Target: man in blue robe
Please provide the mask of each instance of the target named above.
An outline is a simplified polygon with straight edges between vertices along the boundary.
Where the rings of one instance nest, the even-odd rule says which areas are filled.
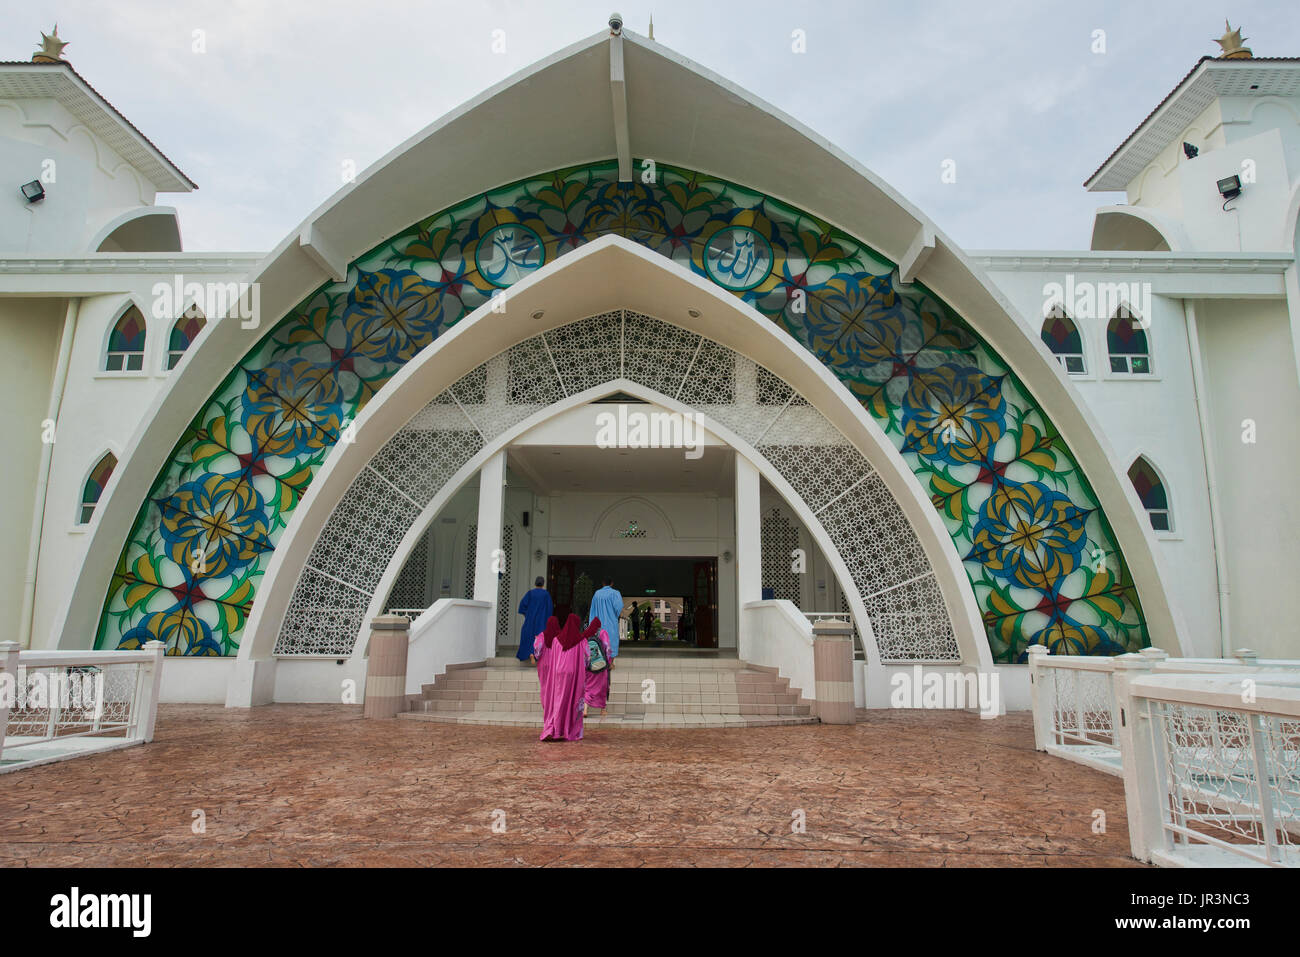
[[[612,657],[617,657],[619,650],[619,620],[622,614],[624,602],[622,595],[612,587],[612,578],[606,576],[603,580],[603,587],[595,593],[592,599],[588,621],[599,617],[603,629],[608,633]]]
[[[544,587],[544,577],[538,576],[535,580],[535,587],[524,595],[518,609],[518,613],[524,616],[520,644],[517,654],[518,661],[528,661],[533,655],[535,637],[544,631],[548,618],[553,614],[553,606],[550,594]]]

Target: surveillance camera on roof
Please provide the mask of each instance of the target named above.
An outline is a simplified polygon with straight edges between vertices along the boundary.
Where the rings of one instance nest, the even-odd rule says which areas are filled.
[[[616,12],[611,14],[608,22],[612,33],[616,35],[620,34],[623,26],[623,20],[622,15]]]

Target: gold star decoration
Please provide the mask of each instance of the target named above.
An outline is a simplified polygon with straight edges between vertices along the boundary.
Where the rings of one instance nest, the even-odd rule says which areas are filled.
[[[1240,28],[1234,30],[1226,19],[1225,21],[1225,33],[1223,37],[1214,41],[1220,45],[1222,51],[1221,58],[1238,58],[1251,56],[1251,51],[1243,46],[1245,38],[1242,37]]]
[[[62,49],[70,44],[66,41],[62,41],[57,35],[57,24],[55,24],[54,29],[51,35],[42,34],[41,50],[32,59],[47,62],[58,62],[62,60]]]

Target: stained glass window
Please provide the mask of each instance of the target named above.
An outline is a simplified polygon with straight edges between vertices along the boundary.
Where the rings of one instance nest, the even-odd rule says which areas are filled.
[[[136,306],[132,305],[121,316],[110,333],[108,340],[105,367],[106,371],[140,371],[143,367],[143,363],[146,329],[144,317]]]
[[[167,370],[173,369],[206,324],[206,320],[199,308],[192,305],[176,322],[172,328],[169,340]]]
[[[109,451],[100,460],[91,472],[84,487],[79,512],[78,524],[85,524],[89,522],[93,514],[98,501],[117,463],[117,458]]]
[[[1087,373],[1083,352],[1082,339],[1076,326],[1060,304],[1056,304],[1048,312],[1041,331],[1041,338],[1069,374],[1080,375]]]
[[[1150,353],[1145,323],[1141,317],[1127,307],[1121,307],[1108,325],[1107,334],[1107,343],[1112,373],[1142,375],[1151,374]]]
[[[1153,529],[1164,532],[1172,531],[1172,520],[1166,491],[1160,478],[1155,469],[1145,457],[1138,457],[1130,468],[1128,474],[1143,506],[1147,510]]]

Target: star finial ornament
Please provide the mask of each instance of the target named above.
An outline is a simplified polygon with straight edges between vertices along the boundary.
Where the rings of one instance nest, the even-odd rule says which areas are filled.
[[[48,35],[42,33],[41,50],[33,56],[33,61],[46,62],[62,62],[62,51],[69,43],[60,39],[57,33],[57,24],[55,24],[52,34]]]
[[[1220,58],[1248,58],[1252,56],[1251,50],[1243,45],[1245,38],[1242,37],[1240,27],[1234,30],[1226,19],[1225,22],[1225,34],[1214,42],[1219,44],[1222,51]]]

